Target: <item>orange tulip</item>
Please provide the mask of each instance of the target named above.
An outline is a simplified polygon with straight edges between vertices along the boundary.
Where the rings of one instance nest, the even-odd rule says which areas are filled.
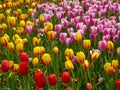
[[[14,65],[14,62],[13,61],[9,61],[9,69],[13,69]]]

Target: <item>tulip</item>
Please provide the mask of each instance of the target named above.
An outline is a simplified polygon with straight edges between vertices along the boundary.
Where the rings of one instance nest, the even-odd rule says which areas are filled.
[[[48,22],[46,26],[47,26],[47,30],[49,31],[53,30],[53,24],[50,22]]]
[[[107,48],[109,52],[112,52],[114,48],[114,45],[112,41],[107,41]]]
[[[66,41],[65,42],[67,46],[70,46],[72,42],[71,38],[66,38]]]
[[[89,40],[83,40],[83,47],[88,50],[91,48],[91,41]]]
[[[22,20],[20,22],[20,27],[25,27],[25,22],[26,21]]]
[[[86,86],[87,90],[94,90],[92,88],[92,84],[90,83],[86,83]]]
[[[24,22],[27,18],[28,17],[27,14],[20,14],[19,18],[21,19],[19,20],[24,20]]]
[[[65,42],[66,41],[67,33],[60,33],[60,38],[59,39],[61,43]]]
[[[66,84],[70,82],[70,76],[69,72],[64,72],[61,74],[61,78],[62,82]]]
[[[28,39],[26,38],[24,38],[23,41],[24,46],[28,44]]]
[[[97,52],[93,52],[91,55],[91,57],[92,61],[96,61],[98,58],[100,54]]]
[[[0,22],[3,22],[5,17],[4,18],[4,14],[0,14]]]
[[[50,54],[46,53],[42,55],[41,60],[43,64],[43,65],[47,65],[51,64],[51,60],[52,62]]]
[[[6,23],[4,23],[1,25],[3,30],[6,30],[7,28],[7,27]]]
[[[106,43],[107,45],[106,41],[99,41],[98,44],[99,49],[101,50],[105,50],[106,48]]]
[[[32,34],[34,30],[34,26],[29,26],[31,25],[27,26],[26,27],[26,33],[28,34]]]
[[[118,69],[119,65],[119,64],[118,60],[112,60],[112,66],[116,71]]]
[[[75,39],[78,43],[82,42],[82,35],[80,33],[76,33],[75,35]]]
[[[20,69],[19,73],[22,75],[27,75],[28,73],[29,66],[28,66],[27,62],[20,62],[19,65],[19,71]]]
[[[120,90],[120,79],[117,79],[116,82],[116,86],[118,90]]]
[[[16,46],[16,51],[20,53],[23,52],[23,48],[24,48],[22,43],[18,43]]]
[[[7,47],[9,51],[13,52],[14,50],[14,46],[13,42],[8,42]]]
[[[103,83],[104,80],[101,76],[98,80],[99,83]]]
[[[22,10],[21,9],[17,9],[17,14],[19,17],[22,13]]]
[[[34,47],[33,50],[34,56],[36,56],[40,55],[40,47],[38,46]]]
[[[46,78],[43,72],[41,71],[36,71],[34,75],[34,80],[36,85],[40,88],[41,88],[45,87],[46,83]]]
[[[3,4],[2,7],[4,9],[6,9],[6,4]]]
[[[16,40],[20,38],[21,37],[17,34],[13,35],[12,39],[15,41]]]
[[[66,28],[68,25],[68,21],[65,19],[61,19],[61,23],[63,28]]]
[[[60,33],[62,29],[62,25],[58,24],[59,25],[55,25],[55,31],[58,33]]]
[[[38,63],[39,61],[37,57],[35,58],[33,58],[32,62],[33,66],[38,66]]]
[[[18,1],[20,6],[25,2],[22,0],[20,0]]]
[[[34,46],[38,46],[40,41],[40,38],[36,37],[34,37],[33,40],[33,44]]]
[[[48,81],[51,86],[55,86],[57,82],[57,78],[55,74],[50,74],[48,77]]]
[[[72,60],[74,56],[74,52],[73,49],[71,49],[67,48],[65,51],[65,55],[68,56],[69,59]]]
[[[77,52],[76,57],[77,57],[77,61],[81,64],[83,64],[85,60],[85,54],[81,51],[79,52]]]
[[[1,67],[3,72],[7,72],[9,69],[9,64],[8,60],[2,60],[2,64]]]
[[[53,40],[55,38],[54,31],[49,31],[47,32],[48,40]]]
[[[115,69],[112,67],[110,63],[106,63],[105,62],[104,69],[106,72],[106,73],[110,74],[114,74],[115,73]]]
[[[30,4],[30,0],[26,0],[26,5],[29,5]]]
[[[116,42],[118,41],[119,37],[120,36],[116,35],[114,36],[113,37],[113,41]]]
[[[9,69],[11,69],[12,70],[14,66],[14,62],[13,61],[9,61]]]
[[[90,66],[90,65],[87,59],[86,59],[83,64],[83,68],[86,70],[89,70]]]
[[[53,49],[53,53],[54,55],[58,55],[58,51],[59,51],[58,47],[55,46]]]
[[[36,89],[34,90],[44,90],[36,85]]]
[[[68,87],[64,90],[74,90],[72,88]]]
[[[32,16],[33,9],[31,8],[29,8],[28,11],[28,15],[31,16]]]
[[[8,41],[7,37],[4,36],[0,38],[0,42],[2,46],[7,46],[8,45]]]
[[[9,26],[12,27],[16,24],[16,20],[15,17],[8,17],[7,21]]]
[[[28,62],[28,58],[29,58],[28,54],[24,52],[20,53],[19,57],[20,55],[20,61],[23,62]]]
[[[19,64],[14,64],[12,71],[16,73],[20,72],[19,71]]]
[[[65,63],[65,66],[67,70],[73,70],[74,68],[74,67],[71,60],[67,60]]]
[[[45,17],[41,15],[40,14],[39,20],[42,25],[45,21]]]

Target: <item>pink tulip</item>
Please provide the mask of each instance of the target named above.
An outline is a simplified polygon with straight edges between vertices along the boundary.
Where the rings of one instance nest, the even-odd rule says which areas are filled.
[[[106,43],[107,45],[106,41],[99,41],[98,44],[99,49],[101,50],[105,50],[106,48]]]
[[[113,41],[116,42],[118,41],[119,37],[120,36],[116,35],[114,36],[113,37]]]
[[[71,39],[72,38],[66,38],[66,41],[65,42],[67,46],[70,46],[72,42]]]
[[[66,42],[67,33],[60,33],[60,38],[59,39],[61,43]]]
[[[102,41],[103,40],[107,41],[110,40],[110,35],[106,35],[102,37]]]
[[[32,34],[34,30],[34,26],[32,26],[28,25],[27,27],[26,25],[26,33],[28,34]]]
[[[72,60],[72,63],[75,64],[77,63],[77,57],[75,55]]]
[[[75,40],[75,34],[76,33],[72,32],[68,34],[70,34],[70,38],[72,42],[73,41]]]
[[[62,25],[61,24],[57,24],[56,26],[55,24],[55,31],[58,33],[60,33],[62,29]]]
[[[68,28],[67,31],[69,34],[73,32],[75,30],[72,28]]]
[[[66,28],[68,25],[68,20],[66,19],[61,19],[61,23],[63,28]]]
[[[91,40],[95,40],[97,38],[97,34],[90,34],[90,38]]]

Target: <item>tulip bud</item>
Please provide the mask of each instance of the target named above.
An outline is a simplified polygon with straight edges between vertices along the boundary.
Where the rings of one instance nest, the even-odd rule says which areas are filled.
[[[119,64],[118,60],[112,60],[112,66],[116,71],[118,69],[119,65]]]
[[[35,58],[33,58],[32,62],[33,66],[38,66],[38,63],[39,61],[37,57]]]
[[[27,62],[20,62],[19,65],[19,69],[20,69],[19,73],[22,75],[27,75],[28,73],[29,66],[28,66]]]
[[[45,87],[46,83],[46,78],[43,72],[41,71],[36,71],[34,75],[34,80],[36,85],[41,88]]]
[[[94,90],[92,88],[92,84],[90,83],[86,83],[86,86],[87,90]]]
[[[34,46],[38,46],[40,41],[40,38],[36,37],[34,37],[33,40],[33,44]]]
[[[83,47],[88,50],[91,48],[91,41],[89,40],[83,40]]]
[[[67,70],[73,70],[74,68],[74,67],[71,60],[67,60],[65,63],[65,66]]]
[[[50,74],[48,77],[48,81],[51,86],[55,86],[57,81],[57,78],[55,74]]]
[[[41,24],[42,22],[42,25],[45,21],[45,17],[41,15],[40,15],[39,20]]]
[[[81,42],[82,42],[82,35],[80,33],[76,33],[75,35],[75,39],[78,43]]]
[[[14,65],[14,62],[13,61],[9,61],[9,69],[13,69]]]
[[[70,76],[69,72],[64,72],[61,74],[61,78],[62,82],[66,84],[70,82]]]
[[[112,41],[107,41],[107,48],[109,52],[112,52],[114,48],[114,45]]]
[[[7,72],[9,69],[9,64],[8,60],[2,60],[2,66],[1,67],[3,72]]]
[[[29,58],[28,54],[24,52],[23,52],[21,53],[20,54],[20,61],[23,62],[28,62],[28,58]]]
[[[20,72],[19,71],[19,64],[14,64],[12,71],[16,73]]]
[[[52,61],[51,58],[50,54],[46,53],[42,55],[41,60],[44,65],[49,65],[51,62]]]
[[[23,52],[23,48],[24,48],[22,43],[18,43],[16,46],[16,51],[20,53]]]
[[[83,64],[85,60],[85,54],[81,51],[79,52],[77,52],[76,57],[77,57],[77,61],[81,64]]]
[[[58,47],[54,47],[53,49],[53,53],[54,55],[58,55],[58,50],[59,52]]]
[[[14,46],[13,42],[8,42],[7,47],[9,51],[13,52],[14,50]]]

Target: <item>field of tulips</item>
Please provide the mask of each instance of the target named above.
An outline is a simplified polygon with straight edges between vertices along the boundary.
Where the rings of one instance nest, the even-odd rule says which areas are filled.
[[[120,0],[58,0],[0,0],[0,90],[120,90],[120,36]]]

